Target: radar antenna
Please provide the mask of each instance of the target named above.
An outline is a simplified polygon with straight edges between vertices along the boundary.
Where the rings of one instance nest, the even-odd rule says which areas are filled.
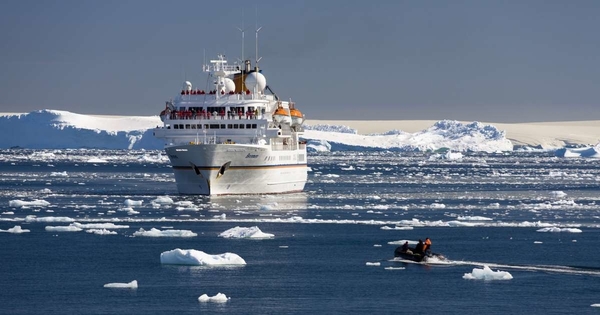
[[[242,9],[242,25],[240,29],[240,27],[236,27],[241,33],[241,58],[240,62],[243,66],[244,60],[244,50],[245,36],[244,36],[246,28],[244,28],[244,13]]]
[[[256,53],[255,66],[258,67],[258,64],[262,57],[259,58],[258,55],[258,34],[262,27],[258,27],[258,21],[257,23],[258,17],[258,8],[256,8],[256,29],[255,34],[256,32],[255,47]]]

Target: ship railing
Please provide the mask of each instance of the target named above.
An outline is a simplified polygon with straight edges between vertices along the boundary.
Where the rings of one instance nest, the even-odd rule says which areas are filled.
[[[300,149],[302,150],[306,149],[306,144],[304,143],[298,143],[296,144],[292,143],[288,144],[278,143],[272,143],[271,148],[274,151],[281,151],[296,150]]]
[[[229,117],[227,114],[221,115],[219,114],[215,116],[214,114],[209,115],[207,114],[195,113],[197,114],[188,114],[178,115],[180,114],[172,115],[168,115],[162,116],[166,122],[167,119],[171,121],[176,120],[247,120],[262,119],[265,117],[260,112],[258,115],[254,114],[249,114],[247,113],[240,116],[239,113],[234,115],[230,114]]]

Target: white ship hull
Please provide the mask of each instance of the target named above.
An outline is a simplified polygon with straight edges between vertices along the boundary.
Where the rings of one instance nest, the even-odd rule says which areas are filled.
[[[307,180],[306,151],[304,147],[293,150],[273,150],[270,145],[214,144],[186,144],[166,147],[166,151],[172,164],[178,191],[182,194],[216,195],[237,194],[264,194],[287,193],[302,191]]]

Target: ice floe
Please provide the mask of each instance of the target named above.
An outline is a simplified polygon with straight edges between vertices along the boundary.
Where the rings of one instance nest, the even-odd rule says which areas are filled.
[[[463,279],[474,280],[510,280],[514,278],[509,272],[501,271],[495,271],[491,270],[488,266],[483,266],[483,269],[474,268],[471,273],[466,273],[463,275]]]
[[[204,302],[202,303],[208,302],[223,303],[227,302],[230,298],[231,297],[227,297],[225,294],[219,293],[215,294],[217,295],[211,297],[206,294],[201,295],[198,299],[199,302]]]
[[[547,228],[542,228],[537,230],[537,232],[551,232],[556,233],[560,232],[569,233],[582,233],[582,230],[577,228],[569,228],[549,227],[545,227]]]
[[[156,237],[194,237],[198,234],[188,230],[160,230],[155,228],[151,228],[151,230],[145,230],[141,227],[139,230],[133,233],[133,236]]]
[[[108,283],[103,286],[106,288],[121,288],[132,289],[136,289],[138,288],[138,284],[137,280],[134,280],[128,283]]]
[[[180,249],[178,248],[173,250],[161,253],[160,258],[161,264],[178,265],[207,266],[232,265],[246,265],[245,260],[238,255],[233,253],[226,253],[215,255],[211,255],[199,250],[189,249]]]
[[[13,227],[6,230],[1,230],[0,228],[0,232],[4,232],[9,233],[18,234],[30,232],[30,230],[28,229],[22,229],[21,226],[16,225],[16,226]]]
[[[262,232],[257,226],[249,227],[241,227],[237,226],[227,230],[219,234],[220,237],[227,238],[240,238],[261,239],[265,239],[274,238],[274,234],[266,233]]]

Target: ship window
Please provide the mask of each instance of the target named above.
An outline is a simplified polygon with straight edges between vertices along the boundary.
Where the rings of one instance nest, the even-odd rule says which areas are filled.
[[[239,127],[240,129],[244,129],[244,124],[240,124]]]
[[[232,124],[228,124],[227,127],[227,129],[233,129],[233,125]]]
[[[184,129],[184,125],[183,124],[179,124],[179,129]]]
[[[217,124],[211,124],[210,126],[209,124],[209,129],[219,129],[219,125]]]
[[[233,127],[233,129],[239,129],[239,125],[238,124],[234,124]]]
[[[191,129],[196,129],[196,124],[192,124],[191,127]]]
[[[209,129],[209,125],[208,124],[204,124],[204,129]]]
[[[252,129],[257,129],[257,124],[252,124]]]
[[[186,124],[185,127],[185,129],[190,129],[190,124]]]
[[[202,125],[201,124],[197,124],[197,129],[202,129]]]
[[[227,126],[225,124],[221,124],[220,127],[220,129],[227,129],[225,127]]]
[[[178,129],[178,125],[176,124],[172,127],[174,127],[174,129]]]
[[[246,129],[251,129],[252,125],[250,124],[246,124]]]

